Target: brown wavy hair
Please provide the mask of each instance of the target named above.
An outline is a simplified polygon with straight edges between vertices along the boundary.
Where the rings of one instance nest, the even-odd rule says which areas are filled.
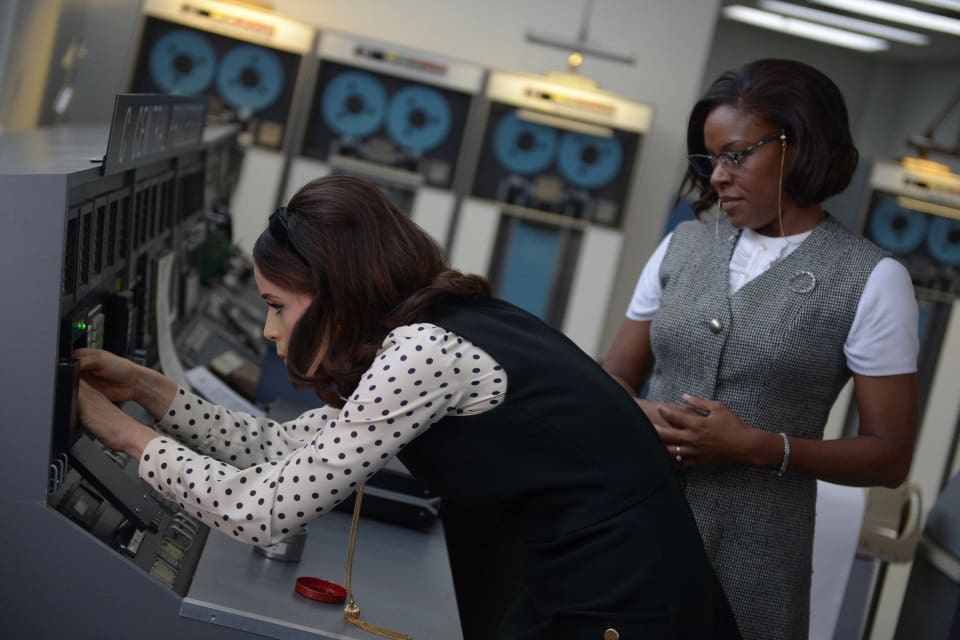
[[[841,91],[829,77],[815,68],[795,60],[781,59],[759,59],[724,73],[714,81],[691,110],[687,130],[687,148],[689,154],[705,154],[704,123],[711,112],[719,106],[730,106],[758,117],[785,130],[788,143],[795,146],[796,152],[784,179],[784,190],[801,206],[820,202],[843,191],[849,184],[856,170],[859,154],[853,142],[846,105]],[[717,203],[717,194],[708,180],[689,167],[679,191],[678,201],[693,192],[700,197],[693,203],[693,210],[698,214]]]
[[[309,296],[313,299],[293,329],[287,351],[287,372],[294,386],[314,388],[320,398],[332,406],[341,407],[371,363],[386,334],[394,328],[417,321],[428,308],[442,301],[490,296],[490,285],[484,278],[450,269],[442,249],[377,187],[358,177],[335,175],[312,180],[294,194],[285,210],[286,235],[265,230],[254,245],[253,259],[262,276],[284,289]]]

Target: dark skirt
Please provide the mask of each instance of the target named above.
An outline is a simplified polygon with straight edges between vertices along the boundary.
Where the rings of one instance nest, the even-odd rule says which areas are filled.
[[[527,585],[499,625],[497,640],[660,640],[737,640],[741,636],[716,574],[711,567],[685,501],[677,500],[672,482],[628,510],[554,540],[526,544]]]

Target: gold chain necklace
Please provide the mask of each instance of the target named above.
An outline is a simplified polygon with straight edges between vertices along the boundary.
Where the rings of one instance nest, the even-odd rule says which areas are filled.
[[[352,588],[352,568],[359,518],[364,490],[364,485],[362,484],[357,488],[348,545],[348,551],[346,567],[346,588],[349,601],[344,610],[344,618],[352,624],[366,631],[394,640],[413,640],[411,635],[376,626],[359,618],[360,610],[355,600]]]

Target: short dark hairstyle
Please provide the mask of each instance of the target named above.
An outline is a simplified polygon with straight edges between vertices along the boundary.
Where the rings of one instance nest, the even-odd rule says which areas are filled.
[[[842,93],[832,80],[817,69],[798,61],[783,59],[760,59],[724,73],[714,81],[693,108],[688,121],[687,146],[689,154],[705,154],[704,124],[711,111],[720,106],[730,106],[763,119],[785,130],[788,142],[795,146],[795,153],[784,181],[784,191],[801,206],[818,203],[844,190],[849,184],[856,169],[859,156],[850,132],[848,114]],[[714,205],[718,197],[707,179],[689,168],[680,191],[682,196],[696,190],[700,195],[693,208],[698,213]]]
[[[415,321],[426,308],[444,299],[489,296],[490,284],[481,277],[449,269],[444,253],[434,240],[397,207],[378,187],[358,177],[335,175],[312,180],[293,195],[285,210],[286,235],[272,233],[269,228],[260,235],[253,249],[253,259],[262,275],[277,286],[314,298],[292,331],[287,351],[288,374],[296,386],[313,387],[324,401],[338,408],[357,385],[390,329]]]

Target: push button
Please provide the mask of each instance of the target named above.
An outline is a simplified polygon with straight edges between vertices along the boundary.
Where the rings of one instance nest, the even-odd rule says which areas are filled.
[[[604,631],[603,640],[619,640],[620,636],[617,630],[609,628]]]
[[[709,327],[711,332],[715,334],[719,334],[724,328],[723,323],[719,319],[715,318],[709,321]]]

